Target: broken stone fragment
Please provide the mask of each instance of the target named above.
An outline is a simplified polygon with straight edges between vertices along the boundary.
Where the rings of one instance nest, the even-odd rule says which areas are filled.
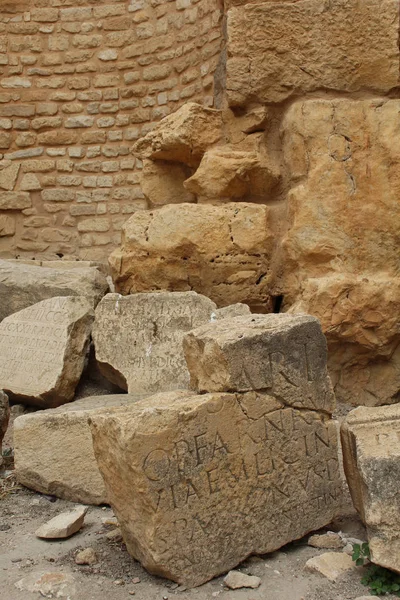
[[[245,392],[253,390],[259,390],[276,397],[288,405],[299,408],[305,408],[332,412],[336,404],[326,366],[327,354],[326,341],[318,321],[313,317],[301,315],[273,314],[269,315],[254,315],[227,319],[203,326],[186,334],[183,344],[185,355],[191,377],[191,388],[201,392],[213,392],[232,391]]]
[[[271,310],[270,286],[271,282],[270,260],[274,242],[269,226],[270,210],[265,204],[244,203],[229,203],[218,206],[193,204],[168,205],[153,211],[138,211],[124,224],[121,248],[114,251],[109,259],[116,291],[126,294],[159,290],[178,291],[194,290],[208,297],[220,307],[241,302],[249,305],[253,311],[264,313]]]
[[[344,543],[342,537],[338,534],[334,532],[328,532],[325,534],[316,534],[312,536],[308,539],[308,545],[316,548],[327,549],[340,549],[344,547]]]
[[[250,576],[239,571],[234,570],[229,572],[226,576],[223,581],[226,586],[231,589],[250,588],[255,589],[259,587],[261,583],[261,579],[256,576]]]
[[[218,147],[206,152],[197,170],[184,184],[185,189],[202,199],[213,200],[224,200],[228,202],[235,199],[247,199],[261,197],[266,198],[279,179],[279,171],[264,157],[254,152],[241,151],[224,147]]]
[[[207,148],[218,141],[222,135],[222,111],[206,108],[193,102],[188,102],[172,114],[164,118],[146,135],[137,141],[133,148],[134,154],[143,160],[147,158],[179,162],[192,166],[197,166]]]
[[[92,565],[97,563],[98,559],[96,553],[93,548],[89,547],[78,552],[75,557],[75,563],[79,565]]]
[[[105,487],[94,456],[91,433],[87,420],[91,414],[108,410],[134,402],[144,397],[125,394],[94,396],[72,402],[55,409],[39,411],[19,417],[14,421],[14,444],[15,470],[18,481],[28,488],[74,502],[99,505],[107,502]]]
[[[329,523],[338,512],[341,490],[338,462],[337,427],[326,413],[285,406],[278,398],[270,397],[252,403],[247,394],[228,394],[220,393],[197,395],[187,390],[154,395],[126,409],[117,409],[111,414],[90,417],[96,457],[105,482],[109,499],[119,523],[128,551],[150,572],[166,577],[186,586],[197,586],[235,567],[249,555],[271,552],[315,529]]]
[[[357,568],[351,557],[345,553],[328,552],[317,556],[316,556],[308,560],[305,565],[305,569],[309,571],[319,573],[331,581],[335,582],[349,571]]]
[[[0,387],[15,401],[46,408],[56,407],[71,400],[82,373],[94,315],[91,302],[84,297],[67,296],[48,299],[28,307],[7,317],[0,322]]]
[[[400,573],[400,528],[399,524],[400,500],[399,490],[400,472],[400,404],[376,408],[360,407],[350,412],[343,423],[341,432],[345,472],[353,502],[367,528],[367,533],[372,562]]]
[[[78,506],[70,511],[62,513],[58,515],[40,527],[35,533],[38,538],[45,539],[63,539],[68,538],[80,530],[84,522],[85,516],[89,508],[85,506]]]
[[[24,264],[14,261],[0,260],[0,321],[9,315],[46,299],[57,296],[86,296],[95,306],[108,289],[108,284],[104,275],[96,268],[86,268],[70,270],[64,270],[60,264],[60,269],[40,267]]]
[[[182,342],[184,335],[194,327],[209,322],[217,307],[210,299],[194,292],[156,292],[154,293],[129,295],[109,294],[105,296],[96,309],[93,336],[97,364],[102,374],[112,382],[131,393],[150,393],[188,388],[189,377],[183,353]]]

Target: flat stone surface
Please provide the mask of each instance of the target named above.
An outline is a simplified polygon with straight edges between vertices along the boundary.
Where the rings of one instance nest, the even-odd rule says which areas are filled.
[[[32,207],[32,201],[29,192],[0,191],[0,210],[21,210]]]
[[[93,336],[96,357],[101,373],[111,381],[122,388],[134,393],[152,393],[187,388],[189,383],[189,377],[183,353],[182,342],[184,334],[201,324],[209,322],[216,306],[211,300],[194,292],[158,292],[125,296],[117,294],[107,294],[96,308]]]
[[[65,269],[38,267],[32,264],[19,264],[15,262],[0,259],[0,321],[9,315],[43,300],[57,296],[86,296],[95,306],[108,289],[106,278],[97,268]]]
[[[74,577],[69,573],[65,573],[58,571],[42,572],[34,572],[21,579],[15,583],[15,587],[20,591],[37,592],[43,597],[50,598],[65,598],[66,600],[70,600],[75,597],[76,589],[76,585]]]
[[[58,406],[71,400],[82,373],[94,315],[93,309],[88,299],[81,297],[55,297],[38,303],[5,318],[0,324],[0,387],[15,401],[47,408]]]
[[[95,416],[90,419],[96,458],[105,481],[109,499],[119,523],[129,552],[150,572],[167,577],[185,586],[197,586],[235,567],[249,555],[271,552],[317,528],[327,525],[337,513],[341,495],[336,424],[325,413],[289,408],[276,398],[258,396],[255,392],[244,394],[213,394],[197,395],[184,390],[152,396],[127,409],[118,409],[111,414]]]
[[[226,318],[230,318],[238,316],[245,316],[251,314],[249,306],[245,304],[239,303],[235,303],[237,304],[230,305],[216,310],[215,313],[216,320],[218,320]]]
[[[400,573],[400,527],[399,523],[400,503],[399,485],[400,479],[400,403],[396,405],[376,408],[360,407],[350,412],[343,423],[341,431],[345,472],[354,505],[367,527],[367,532],[372,562]]]
[[[305,569],[310,571],[319,573],[333,582],[336,582],[339,578],[343,576],[350,570],[357,568],[351,557],[345,553],[333,552],[328,552],[312,558],[306,562]]]
[[[227,319],[203,326],[187,334],[183,343],[185,355],[191,378],[191,388],[203,392],[240,391],[260,390],[280,398],[284,403],[293,407],[314,409],[332,412],[336,403],[326,367],[327,354],[326,342],[319,323],[314,317],[300,315],[272,314],[270,315],[254,315]]]
[[[18,481],[29,488],[45,494],[53,495],[70,501],[88,504],[102,504],[107,502],[106,490],[94,456],[91,433],[88,423],[88,416],[132,403],[144,397],[125,394],[94,396],[75,401],[55,409],[40,411],[18,417],[14,422],[14,444],[15,470]]]
[[[280,102],[295,94],[302,94],[323,89],[344,92],[367,90],[386,92],[398,85],[399,77],[398,70],[399,56],[398,41],[399,13],[397,3],[390,0],[371,0],[360,2],[356,0],[308,0],[304,2],[267,2],[231,8],[228,12],[227,25],[227,98],[232,106],[260,103]]]
[[[64,539],[69,537],[80,530],[83,524],[88,508],[84,506],[76,506],[73,510],[59,514],[55,517],[40,527],[35,533],[36,536],[43,539]]]

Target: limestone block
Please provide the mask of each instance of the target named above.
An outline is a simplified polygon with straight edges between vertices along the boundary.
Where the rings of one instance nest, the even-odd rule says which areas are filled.
[[[109,288],[105,275],[99,272],[98,268],[86,268],[70,270],[40,267],[0,260],[0,321],[9,315],[43,300],[57,296],[86,296],[95,306]]]
[[[0,210],[21,210],[32,207],[32,202],[29,192],[0,191]]]
[[[185,104],[174,113],[164,118],[145,136],[137,141],[132,151],[141,159],[146,158],[179,162],[189,165],[197,165],[208,147],[216,142],[221,138],[222,118],[221,112],[213,109],[209,109],[193,102]]]
[[[273,244],[273,237],[268,224],[270,210],[267,206],[248,203],[229,203],[218,206],[190,204],[168,205],[154,211],[138,211],[123,225],[122,248],[114,251],[109,260],[117,291],[125,294],[157,290],[184,291],[192,289],[210,298],[220,307],[239,302],[247,304],[256,312],[269,312],[271,308],[269,291],[270,275],[270,256]]]
[[[252,407],[242,404],[246,394],[216,394],[194,395],[184,391],[157,395],[137,403],[129,409],[91,418],[95,454],[106,485],[109,499],[119,523],[129,552],[151,572],[171,579],[186,586],[196,586],[235,567],[250,554],[271,552],[317,528],[330,522],[337,512],[340,485],[336,425],[326,414],[286,407],[277,399],[272,397],[263,404],[256,401]]]
[[[315,556],[307,561],[305,567],[308,571],[319,573],[331,581],[335,582],[346,574],[351,570],[355,570],[356,566],[351,557],[345,553],[339,552],[326,552],[321,555]]]
[[[241,151],[222,147],[210,150],[205,153],[198,169],[183,185],[186,189],[196,195],[208,199],[235,199],[257,197],[267,197],[269,193],[277,183],[279,179],[279,171],[263,157],[253,152]]]
[[[317,319],[309,316],[278,314],[269,315],[251,315],[226,319],[202,326],[186,335],[183,342],[185,356],[191,379],[191,388],[201,392],[246,391],[259,390],[276,397],[289,406],[333,412],[335,405],[335,400],[326,366],[327,354],[326,341]]]
[[[140,181],[142,190],[145,196],[153,206],[158,206],[168,204],[186,203],[195,201],[195,196],[183,186],[184,181],[189,178],[192,172],[190,168],[183,164],[166,161],[153,161],[146,158],[143,162],[143,168]]]
[[[42,493],[52,495],[74,502],[81,502],[85,504],[102,504],[107,502],[105,487],[94,456],[91,433],[88,423],[88,416],[137,401],[139,397],[126,394],[119,395],[95,396],[75,401],[58,408],[39,411],[19,417],[14,421],[14,450],[16,475],[19,482],[29,488]]]
[[[4,318],[0,324],[0,389],[4,390],[12,400],[45,408],[55,407],[72,400],[76,386],[82,373],[94,315],[91,302],[85,297],[52,297]]]
[[[344,92],[355,92],[361,90],[371,90],[385,93],[398,85],[399,50],[398,45],[399,14],[397,3],[390,0],[309,0],[305,2],[270,2],[234,7],[228,11],[227,28],[228,41],[227,80],[226,84],[228,100],[233,107],[257,102],[266,103],[282,101],[295,94],[302,94],[323,89]]]
[[[399,486],[400,476],[400,404],[392,406],[373,408],[360,407],[350,412],[343,423],[341,433],[344,461],[344,468],[351,495],[355,506],[366,526],[372,562],[400,573],[400,526],[399,522],[400,502]]]
[[[8,396],[0,389],[0,470],[3,464],[2,453],[2,442],[8,427],[9,420],[10,414],[10,410]]]
[[[11,191],[14,189],[20,167],[19,163],[11,163],[7,166],[3,166],[5,167],[0,170],[0,188],[4,190]]]
[[[15,233],[15,218],[7,215],[8,214],[3,214],[1,215],[0,216],[0,237],[4,237],[13,236]]]
[[[84,522],[85,516],[89,508],[85,506],[77,506],[68,512],[64,512],[58,515],[40,527],[35,533],[36,536],[43,539],[64,539],[71,536],[80,530]]]
[[[237,304],[227,306],[216,310],[215,313],[215,320],[218,320],[226,318],[230,318],[240,316],[245,316],[251,313],[249,306],[241,303],[235,303]]]
[[[194,292],[173,293],[169,292],[158,292],[125,296],[117,294],[107,294],[99,304],[96,310],[93,331],[96,359],[101,373],[108,379],[123,389],[136,393],[151,393],[188,388],[189,376],[183,353],[182,340],[185,334],[192,329],[210,321],[216,306],[211,300]]]
[[[318,318],[328,341],[328,366],[336,396],[347,403],[359,405],[375,406],[397,402],[400,389],[400,332],[398,322],[398,317],[400,310],[400,279],[378,272],[376,276],[358,276],[346,273],[317,278],[310,278],[303,284],[300,298],[289,308],[289,313],[304,313],[311,314]]]

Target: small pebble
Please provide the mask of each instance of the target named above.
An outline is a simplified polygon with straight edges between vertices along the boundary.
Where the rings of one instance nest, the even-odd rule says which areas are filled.
[[[129,591],[129,593],[128,591],[129,595],[133,596],[134,594],[135,596],[135,591]]]
[[[115,580],[113,582],[114,585],[122,586],[126,584],[125,583],[123,580],[119,579]]]
[[[135,584],[137,584],[141,582],[140,578],[138,577],[136,577],[132,579],[132,583]]]

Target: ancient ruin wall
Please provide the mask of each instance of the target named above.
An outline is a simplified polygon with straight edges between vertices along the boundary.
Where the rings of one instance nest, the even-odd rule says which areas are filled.
[[[119,242],[122,224],[134,212],[148,207],[139,183],[141,164],[131,153],[133,142],[151,129],[152,125],[187,101],[192,100],[213,106],[214,78],[222,46],[221,13],[218,0],[27,0],[0,2],[0,257],[39,257],[60,255],[104,260]]]

